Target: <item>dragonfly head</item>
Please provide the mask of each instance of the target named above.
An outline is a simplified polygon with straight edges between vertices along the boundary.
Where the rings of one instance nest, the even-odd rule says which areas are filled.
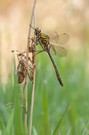
[[[35,35],[39,35],[41,32],[41,31],[38,27],[36,28],[35,29]]]

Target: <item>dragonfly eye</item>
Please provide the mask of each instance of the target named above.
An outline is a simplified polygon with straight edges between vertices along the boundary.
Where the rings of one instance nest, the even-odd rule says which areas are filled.
[[[41,32],[42,31],[38,28],[36,28],[35,31],[35,35],[39,35]]]

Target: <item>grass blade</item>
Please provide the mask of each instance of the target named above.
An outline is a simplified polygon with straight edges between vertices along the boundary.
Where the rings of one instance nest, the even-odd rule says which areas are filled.
[[[65,115],[69,109],[70,106],[68,105],[65,110],[62,117],[61,118],[58,123],[52,134],[53,135],[58,135],[59,129],[59,127],[64,118]]]
[[[42,123],[43,127],[42,128],[42,134],[45,135],[50,135],[51,134],[50,127],[49,119],[48,110],[49,106],[48,108],[48,101],[47,94],[47,90],[45,85],[44,83],[44,88],[42,97],[43,103],[43,110]]]

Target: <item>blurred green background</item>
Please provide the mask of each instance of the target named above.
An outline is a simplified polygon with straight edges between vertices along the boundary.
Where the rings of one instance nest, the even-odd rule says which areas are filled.
[[[55,31],[59,33],[65,32],[69,34],[70,38],[69,42],[66,44],[67,52],[67,56],[63,58],[57,57],[55,55],[54,59],[56,63],[62,77],[64,83],[64,87],[62,89],[58,82],[52,65],[48,56],[44,53],[38,55],[37,58],[36,86],[35,93],[34,113],[33,118],[33,135],[79,135],[89,135],[89,66],[88,62],[89,54],[88,56],[89,51],[88,47],[89,41],[89,0],[54,0],[56,1],[48,0],[38,0],[36,7],[36,25],[42,29],[45,32],[49,34],[55,32]],[[20,106],[22,102],[20,99],[21,98],[23,85],[19,87],[16,81],[16,71],[14,71],[14,60],[12,55],[11,50],[16,49],[22,52],[26,48],[29,24],[33,2],[34,1],[28,0],[22,0],[24,1],[18,0],[13,1],[11,0],[4,0],[0,2],[0,135],[25,135],[26,129],[21,128],[23,127],[21,116],[23,110]],[[29,82],[28,101],[30,107],[31,89],[31,82]],[[11,105],[13,102],[14,106]]]

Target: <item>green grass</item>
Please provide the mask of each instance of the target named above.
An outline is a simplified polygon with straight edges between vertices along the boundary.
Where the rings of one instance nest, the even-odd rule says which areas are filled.
[[[70,54],[65,58],[60,59],[55,57],[55,61],[57,65],[63,79],[64,85],[63,89],[59,84],[56,77],[54,70],[50,61],[47,55],[45,54],[39,54],[39,56],[37,56],[37,70],[36,79],[35,100],[34,104],[33,125],[33,135],[59,135],[59,131],[61,135],[89,135],[89,85],[88,78],[89,74],[87,68],[87,50],[81,50],[81,51],[75,54]],[[0,135],[27,135],[27,129],[24,128],[23,117],[23,108],[21,108],[22,103],[21,99],[22,91],[22,87],[24,86],[19,86],[16,79],[16,74],[12,73],[11,73],[8,78],[8,82],[4,87],[0,80]],[[28,101],[29,104],[28,109],[29,111],[31,96],[31,82],[29,82]],[[13,103],[13,107],[12,105],[6,105],[9,103]],[[29,114],[28,116],[28,126],[29,124]],[[13,84],[13,80],[14,78],[14,82]]]

